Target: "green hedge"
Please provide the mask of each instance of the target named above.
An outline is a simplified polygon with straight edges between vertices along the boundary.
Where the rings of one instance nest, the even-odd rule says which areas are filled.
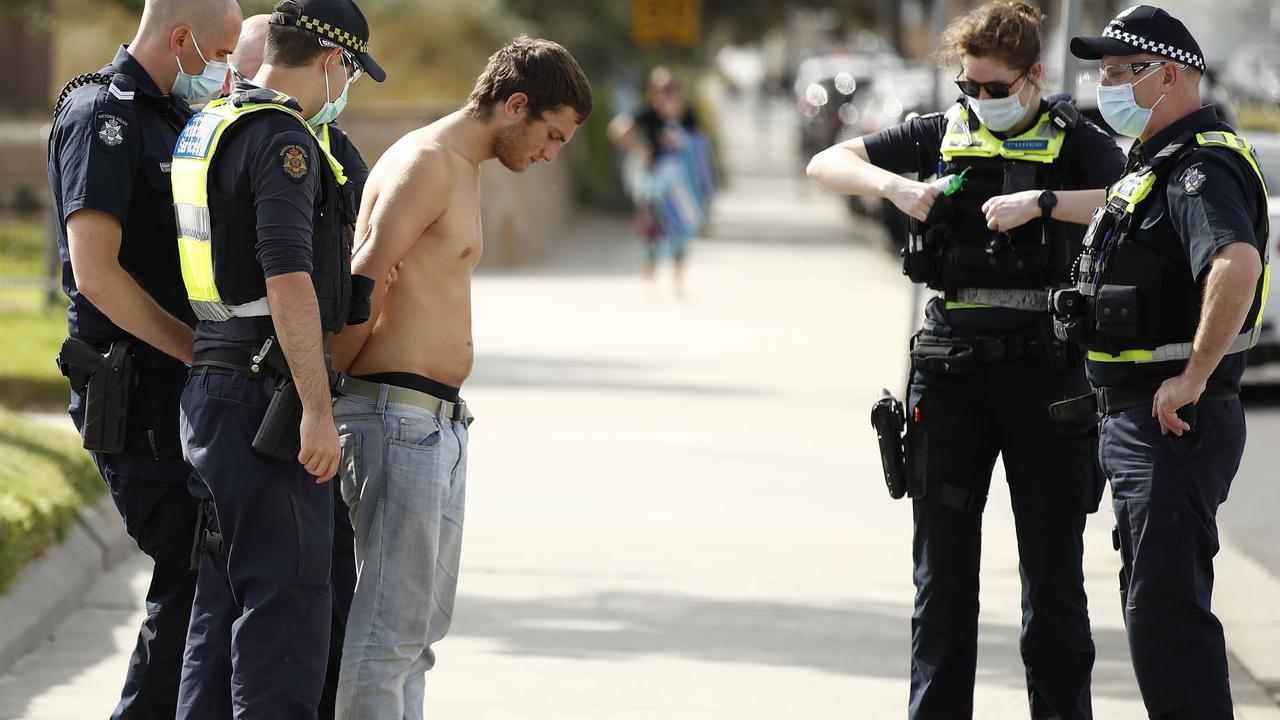
[[[105,488],[87,452],[82,449],[79,437],[71,430],[62,431],[33,423],[23,415],[0,408],[0,593],[4,592],[22,567],[64,537],[76,520],[79,510],[100,496]]]

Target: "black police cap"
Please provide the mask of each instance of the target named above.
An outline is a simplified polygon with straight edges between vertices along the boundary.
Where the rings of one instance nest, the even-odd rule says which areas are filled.
[[[294,0],[299,12],[274,12],[270,17],[270,24],[300,28],[316,34],[321,38],[351,52],[358,60],[361,66],[375,81],[382,82],[387,74],[369,53],[369,28],[365,16],[352,0]]]
[[[1203,72],[1207,68],[1199,45],[1183,23],[1161,8],[1145,5],[1139,5],[1124,10],[1109,23],[1100,37],[1073,37],[1070,47],[1072,54],[1081,59],[1096,60],[1104,56],[1122,56],[1138,54],[1153,54],[1192,66]]]

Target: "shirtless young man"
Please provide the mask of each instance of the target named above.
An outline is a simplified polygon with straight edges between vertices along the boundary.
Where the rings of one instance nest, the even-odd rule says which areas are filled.
[[[398,281],[374,289],[371,321],[345,331],[332,342],[334,365],[348,372],[334,409],[343,453],[339,476],[355,530],[358,581],[348,620],[337,698],[338,719],[422,718],[424,704],[424,673],[434,665],[433,643],[444,636],[450,624],[460,558],[469,413],[457,394],[473,367],[470,280],[482,252],[479,187],[481,162],[494,157],[510,170],[520,173],[539,160],[553,161],[591,110],[591,89],[586,76],[571,55],[557,43],[519,37],[495,53],[479,78],[466,107],[399,140],[376,163],[366,184],[357,226],[357,249],[352,272],[380,278],[400,262]]]

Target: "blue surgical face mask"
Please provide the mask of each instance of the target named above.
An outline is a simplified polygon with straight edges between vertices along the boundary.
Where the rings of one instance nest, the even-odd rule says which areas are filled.
[[[179,67],[179,71],[173,84],[172,93],[191,101],[199,101],[211,98],[221,90],[231,66],[224,62],[215,62],[207,60],[204,56],[193,33],[191,37],[197,53],[205,64],[204,70],[198,75],[191,75],[184,72],[180,59],[175,56]]]
[[[334,121],[346,107],[348,91],[351,84],[350,77],[344,84],[343,89],[337,98],[329,101],[329,81],[327,65],[325,69],[326,101],[317,113],[306,121],[314,128],[317,128]]]
[[[968,104],[983,125],[990,130],[996,132],[1003,132],[1009,130],[1025,117],[1027,110],[1027,106],[1021,103],[1020,91],[1003,98],[993,98],[983,99],[969,98]]]
[[[1134,93],[1134,86],[1157,73],[1152,73],[1134,83],[1111,86],[1099,85],[1097,89],[1098,109],[1104,120],[1113,130],[1122,135],[1138,139],[1145,132],[1156,106],[1163,100],[1163,96],[1150,108],[1144,108],[1137,103]]]

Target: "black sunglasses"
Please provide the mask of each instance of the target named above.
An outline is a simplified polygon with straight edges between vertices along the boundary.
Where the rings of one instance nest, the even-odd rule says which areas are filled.
[[[981,91],[985,90],[988,95],[994,99],[1006,98],[1010,95],[1012,86],[1026,75],[1025,71],[1010,84],[996,82],[980,83],[964,78],[957,78],[955,82],[960,91],[967,96],[975,98],[979,97]]]

